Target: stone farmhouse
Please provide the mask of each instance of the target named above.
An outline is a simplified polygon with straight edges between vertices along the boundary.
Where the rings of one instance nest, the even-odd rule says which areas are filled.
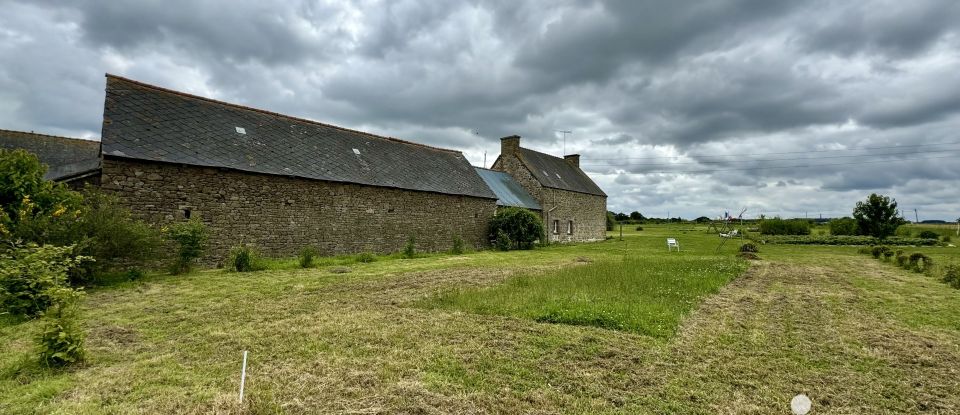
[[[505,172],[515,179],[539,204],[549,240],[561,242],[604,240],[605,236],[606,195],[579,167],[579,154],[573,154],[561,158],[520,147],[520,136],[501,137],[501,153],[492,166],[494,170]]]
[[[304,246],[313,245],[326,254],[399,251],[411,236],[420,251],[448,251],[456,237],[477,248],[487,246],[487,224],[499,206],[518,206],[541,213],[552,241],[595,241],[605,238],[606,195],[578,167],[576,154],[562,159],[519,147],[519,136],[502,138],[502,153],[491,170],[471,166],[462,153],[187,94],[108,74],[101,142],[0,131],[0,146],[32,150],[49,166],[48,179],[92,183],[117,196],[137,216],[154,223],[164,224],[198,218],[210,227],[210,263],[223,259],[233,245],[252,243],[267,255],[291,255]]]

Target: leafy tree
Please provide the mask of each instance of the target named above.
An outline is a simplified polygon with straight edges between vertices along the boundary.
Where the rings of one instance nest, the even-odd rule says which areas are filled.
[[[617,221],[613,212],[606,212],[606,230],[608,231],[612,231],[616,225]]]
[[[628,215],[621,212],[615,215],[615,219],[618,221],[624,221],[630,219],[630,218]]]
[[[636,211],[630,213],[630,218],[631,220],[640,221],[644,220],[645,218],[640,212]]]
[[[712,220],[711,219],[705,216],[702,216],[695,219],[696,224],[697,223],[708,223]]]
[[[897,228],[906,222],[898,213],[896,200],[886,196],[880,195],[873,193],[866,200],[857,202],[853,212],[853,216],[857,223],[858,232],[863,235],[870,235],[882,239],[894,234]]]

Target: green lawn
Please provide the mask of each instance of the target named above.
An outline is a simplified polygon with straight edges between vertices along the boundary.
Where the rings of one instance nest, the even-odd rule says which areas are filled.
[[[84,365],[60,372],[43,370],[28,362],[38,324],[0,318],[0,413],[673,413],[789,413],[788,401],[799,392],[812,397],[815,413],[960,413],[960,292],[922,274],[908,272],[856,252],[856,247],[764,245],[745,273],[730,280],[742,263],[732,258],[739,241],[730,240],[717,252],[721,239],[698,226],[645,226],[643,232],[625,226],[624,239],[517,252],[479,252],[461,256],[436,255],[410,260],[383,258],[373,263],[357,263],[350,258],[327,259],[319,269],[291,269],[292,261],[276,261],[269,270],[242,275],[213,269],[180,276],[158,276],[88,292],[85,302],[88,359]],[[537,322],[537,310],[566,302],[589,317],[614,309],[623,328]],[[236,402],[242,350],[250,351],[245,403]],[[943,260],[960,259],[956,247],[916,248]],[[678,237],[684,251],[667,253],[665,237]],[[352,272],[334,275],[330,269],[344,266]]]

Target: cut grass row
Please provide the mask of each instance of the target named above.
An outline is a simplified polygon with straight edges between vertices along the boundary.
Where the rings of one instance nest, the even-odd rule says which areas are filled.
[[[728,257],[695,257],[659,254],[593,263],[567,268],[544,274],[524,274],[510,278],[502,284],[486,288],[458,289],[418,302],[421,307],[464,311],[481,314],[519,317],[541,322],[600,327],[637,333],[663,338],[671,336],[683,317],[698,304],[704,296],[715,292],[746,269],[745,262]]]

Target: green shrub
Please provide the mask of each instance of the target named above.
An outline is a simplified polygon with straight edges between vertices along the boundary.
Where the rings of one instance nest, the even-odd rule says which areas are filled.
[[[129,210],[121,205],[115,197],[88,186],[82,194],[68,189],[63,185],[42,179],[45,169],[36,157],[22,150],[12,151],[0,150],[0,238],[44,245],[75,246],[74,253],[96,259],[85,262],[71,271],[69,280],[76,285],[100,281],[99,275],[132,266],[143,265],[153,260],[161,245],[160,235],[155,229],[141,221],[133,219]]]
[[[901,267],[904,268],[908,267],[909,261],[909,257],[906,255],[902,254],[898,254],[895,258],[896,258],[896,264]]]
[[[773,244],[807,245],[847,245],[851,246],[862,245],[876,245],[880,243],[895,246],[929,246],[938,245],[939,241],[928,239],[897,237],[889,237],[883,240],[870,236],[839,236],[825,235],[821,236],[803,235],[770,235],[759,238],[766,243]]]
[[[886,257],[892,256],[893,252],[889,247],[885,246],[875,246],[871,248],[871,255],[878,260],[881,256]]]
[[[47,169],[36,156],[21,149],[15,150],[0,149],[0,240],[19,240],[45,245],[48,241],[50,231],[58,228],[61,224],[76,221],[83,197],[79,193],[69,190],[65,185],[42,179]]]
[[[453,240],[453,244],[452,246],[451,253],[455,255],[460,255],[464,253],[464,241],[460,236],[456,236]]]
[[[231,249],[228,262],[230,271],[241,272],[248,272],[264,270],[266,268],[259,254],[253,246],[246,244],[242,244]]]
[[[942,280],[949,285],[954,288],[960,289],[960,265],[954,264],[949,264],[943,267],[943,271]]]
[[[918,272],[923,272],[928,269],[933,265],[932,259],[922,253],[912,253],[908,258],[907,269],[909,269]]]
[[[849,218],[841,218],[829,221],[829,229],[831,235],[857,235],[857,224],[856,220]]]
[[[924,239],[939,239],[939,234],[933,231],[929,230],[924,230],[919,233],[918,237]]]
[[[512,242],[508,234],[501,228],[497,233],[495,241],[495,245],[498,250],[502,251],[506,251],[511,250]]]
[[[79,295],[79,291],[70,287],[67,274],[71,270],[90,258],[73,255],[73,247],[58,247],[50,245],[39,247],[34,244],[24,246],[15,246],[7,252],[0,254],[0,303],[5,311],[13,315],[25,317],[38,317],[49,309],[62,303],[69,302],[72,297]]]
[[[527,209],[513,207],[499,208],[491,220],[489,226],[489,237],[491,241],[496,239],[500,230],[502,230],[508,235],[514,246],[520,249],[532,249],[536,241],[546,242],[546,236],[543,223],[540,216]]]
[[[206,226],[199,219],[193,218],[185,222],[180,222],[165,228],[164,232],[167,239],[173,242],[177,245],[177,249],[175,262],[171,270],[172,274],[177,274],[188,272],[191,268],[194,262],[203,255],[207,247],[207,239],[208,239]]]
[[[363,252],[358,254],[354,258],[356,262],[363,263],[371,263],[376,261],[377,257],[373,253],[367,252]]]
[[[118,272],[125,268],[146,266],[159,261],[158,254],[162,252],[162,238],[158,230],[142,221],[134,219],[128,209],[120,204],[116,197],[89,187],[84,191],[83,204],[75,221],[61,221],[51,228],[47,242],[57,245],[77,245],[76,254],[95,258],[70,272],[71,283],[78,285],[95,283],[100,275],[112,272]]]
[[[84,356],[84,334],[79,323],[79,312],[74,304],[64,305],[57,313],[46,316],[40,333],[36,340],[39,360],[42,365],[49,367],[59,367],[82,361]]]
[[[415,238],[411,234],[408,238],[406,243],[402,254],[403,258],[411,259],[416,257],[416,253]]]
[[[744,253],[758,253],[759,251],[758,247],[753,243],[746,243],[742,245],[741,245],[739,249],[739,252]]]
[[[951,242],[952,239],[950,235],[946,235],[942,237],[942,242],[947,243]]]
[[[891,249],[885,249],[882,253],[885,260],[888,260],[895,255],[895,252]]]
[[[638,226],[634,229],[637,231],[642,231],[644,230],[642,226]]]
[[[298,255],[298,263],[301,268],[311,268],[315,266],[315,258],[319,255],[319,251],[315,247],[311,246],[305,246],[299,250]]]
[[[76,304],[84,293],[70,286],[68,280],[68,272],[90,258],[75,255],[73,246],[61,247],[50,245],[40,247],[34,244],[24,246],[12,246],[0,255],[0,302],[5,312],[24,317],[43,317],[44,322],[40,333],[36,339],[39,362],[46,366],[61,366],[83,360],[83,333],[79,326],[79,309]]]
[[[871,248],[865,247],[860,247],[857,251],[858,254],[862,254],[867,255],[871,254]]]
[[[761,222],[759,227],[761,235],[810,235],[810,225],[808,221],[800,219],[785,220],[778,218],[771,219],[767,219]]]

